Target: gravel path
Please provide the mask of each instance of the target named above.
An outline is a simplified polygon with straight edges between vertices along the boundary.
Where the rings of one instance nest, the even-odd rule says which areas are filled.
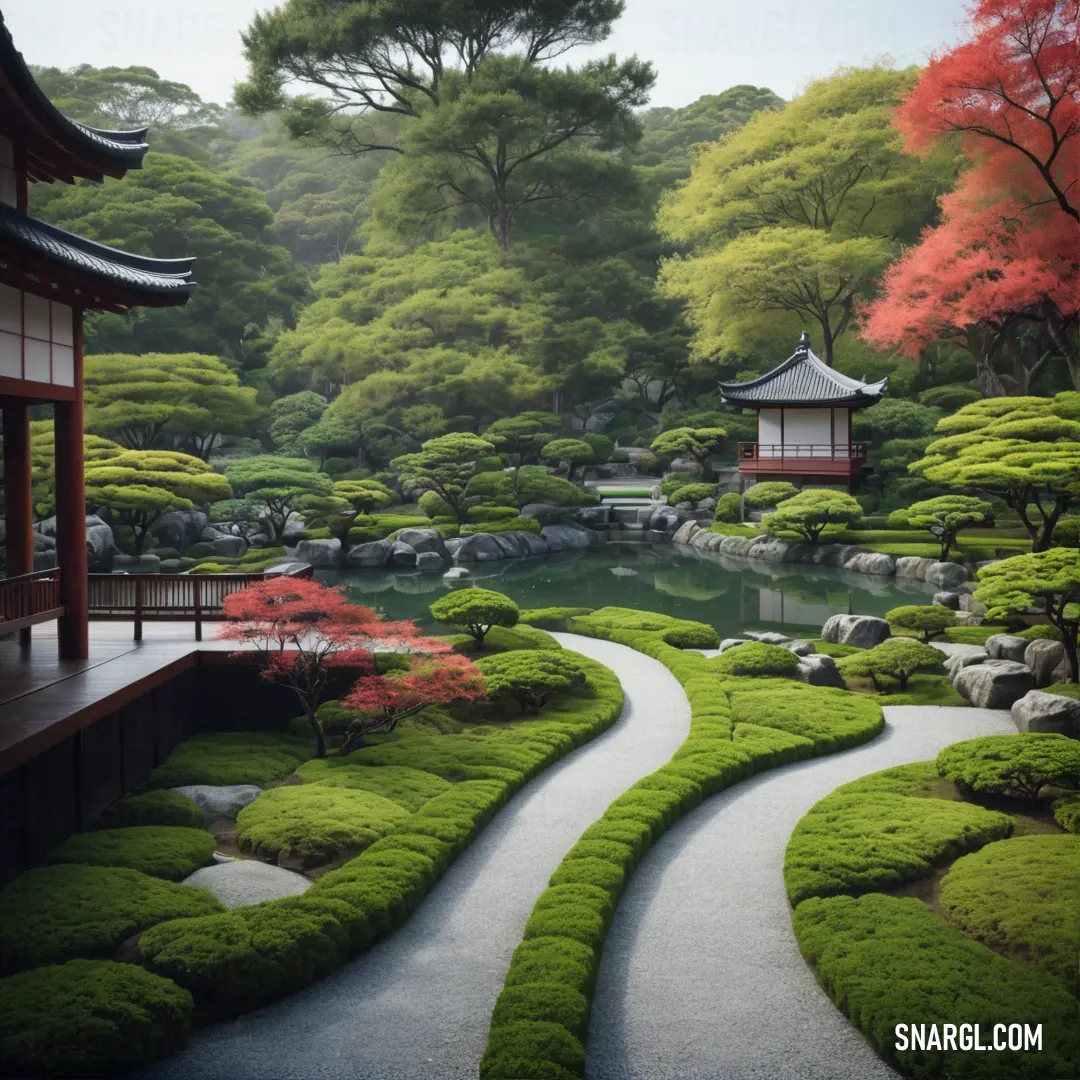
[[[407,923],[391,937],[308,990],[258,1012],[202,1031],[178,1054],[142,1075],[155,1080],[283,1080],[296,1077],[305,1080],[474,1080],[486,1040],[492,1008],[531,909],[564,854],[616,796],[667,761],[684,739],[689,728],[689,708],[683,689],[662,664],[620,645],[560,633],[557,637],[566,645],[609,666],[621,680],[627,704],[616,726],[531,781],[500,813],[448,871]]]
[[[821,990],[796,947],[782,877],[783,853],[794,826],[813,804],[841,784],[886,767],[929,759],[948,743],[982,735],[1016,732],[1007,712],[960,707],[911,707],[886,707],[887,728],[874,742],[847,752],[767,772],[714,797],[673,827],[638,867],[622,899],[605,948],[592,1015],[587,1074],[590,1080],[884,1080],[895,1076]]]

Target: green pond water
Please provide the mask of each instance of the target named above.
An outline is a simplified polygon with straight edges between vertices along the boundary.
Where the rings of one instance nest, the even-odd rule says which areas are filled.
[[[784,564],[760,564],[709,553],[692,554],[669,546],[614,541],[598,549],[470,566],[470,575],[461,585],[475,584],[508,594],[523,608],[569,605],[597,608],[608,605],[640,608],[711,624],[724,638],[744,629],[787,629],[805,635],[815,634],[830,615],[841,613],[880,615],[901,603],[929,603],[935,588],[919,583],[852,573],[836,569]],[[429,604],[452,587],[437,573],[361,570],[319,572],[319,581],[346,586],[352,599],[390,618],[414,618],[430,629]]]

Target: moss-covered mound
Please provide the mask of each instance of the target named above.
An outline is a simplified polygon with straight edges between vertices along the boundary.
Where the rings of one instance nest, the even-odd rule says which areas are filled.
[[[956,861],[941,883],[940,904],[947,917],[972,937],[1020,961],[1037,965],[1059,978],[1071,991],[1078,991],[1080,948],[1080,835],[1025,835],[991,844]]]
[[[781,646],[751,642],[728,649],[713,662],[721,674],[740,676],[788,676],[793,675],[798,666],[799,658],[791,651]]]
[[[171,826],[134,826],[73,835],[49,854],[49,861],[55,863],[77,863],[99,866],[125,867],[172,881],[182,880],[197,869],[212,863],[215,844],[214,837],[202,829]]]
[[[307,762],[297,770],[297,774],[306,782],[332,787],[349,788],[370,792],[394,803],[411,812],[417,810],[428,801],[449,789],[450,783],[438,776],[420,769],[403,766],[378,767],[358,765],[353,754],[348,757],[332,756]]]
[[[178,792],[167,789],[161,789],[120,799],[103,813],[98,823],[101,828],[114,828],[155,825],[200,828],[204,823],[204,813],[194,801]]]
[[[1054,816],[1057,823],[1068,832],[1075,834],[1080,833],[1080,795],[1066,795],[1054,801],[1052,805]]]
[[[570,627],[570,620],[575,617],[590,614],[594,609],[583,607],[561,606],[555,606],[546,608],[526,609],[520,611],[519,618],[519,628],[521,624],[550,631],[567,631]]]
[[[173,982],[132,965],[107,961],[73,960],[63,965],[42,967],[0,980],[0,1075],[8,1077],[111,1077],[131,1068],[146,1065],[179,1049],[187,1037],[192,1009],[192,996]]]
[[[560,645],[547,631],[532,626],[519,624],[511,628],[496,626],[491,628],[483,639],[482,648],[477,646],[476,640],[468,634],[453,634],[444,636],[456,652],[466,655],[484,655],[520,649],[561,649]]]
[[[366,790],[317,784],[278,787],[264,792],[237,815],[237,840],[241,849],[261,857],[308,868],[325,864],[344,852],[359,853],[402,822],[409,812],[395,802]]]
[[[199,784],[220,785],[252,784],[264,787],[290,773],[302,762],[314,756],[314,743],[304,736],[258,732],[231,732],[195,735],[175,748],[163,764],[153,771],[146,784],[149,788],[169,788]]]
[[[0,973],[4,974],[76,958],[110,958],[127,938],[163,920],[207,914],[225,909],[207,890],[166,882],[127,868],[64,864],[26,871],[0,891]]]

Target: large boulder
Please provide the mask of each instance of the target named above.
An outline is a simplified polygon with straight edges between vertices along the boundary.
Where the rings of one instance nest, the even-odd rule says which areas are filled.
[[[386,565],[390,560],[393,547],[393,543],[387,540],[379,540],[353,546],[349,548],[346,558],[347,565],[351,568],[377,568]]]
[[[248,543],[244,538],[235,536],[218,536],[211,543],[214,554],[225,557],[238,558],[244,555],[248,548]]]
[[[816,654],[801,657],[795,672],[795,678],[809,685],[844,688],[845,682],[832,657]]]
[[[652,512],[648,524],[648,529],[671,534],[676,532],[680,525],[688,519],[689,515],[685,510],[679,510],[674,507],[663,506]]]
[[[454,566],[447,570],[442,576],[443,580],[449,582],[454,582],[470,576],[470,572],[467,568],[459,566]]]
[[[301,534],[305,531],[306,527],[305,522],[291,517],[285,524],[280,537],[281,543],[285,546],[293,546],[298,542]]]
[[[443,569],[444,563],[442,559],[436,552],[430,551],[424,551],[416,553],[416,565],[419,570],[426,572],[437,572]]]
[[[931,566],[935,565],[935,560],[912,556],[906,556],[895,559],[895,576],[899,577],[925,581],[927,572]]]
[[[1033,673],[1036,688],[1043,688],[1065,680],[1066,676],[1066,653],[1062,642],[1043,639],[1028,643],[1023,656],[1023,662]]]
[[[33,550],[36,552],[41,551],[54,551],[57,545],[55,536],[33,530],[32,537]]]
[[[932,603],[950,610],[957,611],[961,610],[961,595],[955,592],[947,591],[939,591],[933,595]]]
[[[966,568],[956,563],[938,561],[926,568],[923,580],[942,589],[954,589],[966,580],[968,575]]]
[[[197,803],[205,817],[211,821],[221,818],[235,819],[240,810],[249,804],[261,793],[262,789],[255,785],[188,785],[172,789]]]
[[[335,538],[329,539],[305,540],[299,542],[296,549],[296,557],[300,560],[308,563],[317,569],[330,569],[340,566],[341,560],[341,541]]]
[[[674,534],[672,538],[673,543],[680,544],[691,544],[695,536],[703,531],[701,527],[696,521],[688,520],[682,524]]]
[[[447,548],[445,539],[437,529],[431,528],[409,528],[401,531],[398,535],[399,540],[411,546],[418,553],[432,553],[438,556],[442,562],[449,564],[452,560],[452,556]]]
[[[774,631],[745,631],[744,636],[752,640],[763,644],[776,645],[788,645],[792,640],[790,637]]]
[[[872,648],[890,637],[891,631],[888,622],[881,618],[869,616],[837,614],[829,618],[822,628],[821,639],[825,643],[841,644],[864,648]]]
[[[955,689],[974,706],[993,709],[1007,709],[1034,688],[1034,678],[1031,672],[1024,664],[1002,659],[988,659],[982,663],[966,667],[957,673],[953,681]]]
[[[1026,639],[1012,635],[1004,634],[997,634],[988,638],[985,644],[987,656],[992,659],[1002,659],[1024,664],[1026,650],[1029,643]]]
[[[411,544],[399,539],[392,542],[390,564],[394,566],[408,567],[417,566],[417,553]]]
[[[816,654],[816,648],[813,643],[801,640],[792,640],[783,644],[784,648],[800,657],[805,657]]]
[[[500,560],[504,557],[502,550],[495,541],[493,534],[479,533],[450,542],[447,546],[452,553],[455,563],[481,563]]]
[[[109,525],[102,522],[94,525],[87,524],[86,539],[88,559],[91,563],[106,561],[110,562],[115,544],[113,531]]]
[[[208,515],[195,509],[189,511],[173,511],[162,515],[152,527],[150,531],[157,541],[159,546],[180,549],[186,548],[202,539],[202,532],[209,522]]]
[[[587,548],[589,547],[595,534],[583,527],[571,524],[556,524],[543,526],[541,536],[546,543],[549,551],[554,552]]]
[[[531,503],[525,505],[520,511],[520,516],[538,520],[543,524],[553,521],[563,520],[572,514],[571,509],[556,506],[552,504],[536,503]]]
[[[954,653],[946,657],[943,664],[947,676],[950,682],[954,682],[956,677],[964,668],[984,663],[987,658],[984,651]]]
[[[893,576],[895,571],[895,563],[893,558],[885,554],[872,552],[859,552],[843,564],[843,569],[868,575]]]
[[[161,562],[160,557],[152,554],[135,555],[115,554],[113,560],[114,570],[122,570],[130,574],[154,574],[160,572]]]
[[[1061,734],[1080,740],[1080,701],[1055,694],[1048,694],[1036,689],[1029,692],[1013,704],[1011,710],[1012,719],[1021,732],[1047,732]]]
[[[208,889],[226,907],[231,909],[304,893],[313,884],[310,879],[299,873],[251,859],[236,859],[199,869],[183,880],[182,884]]]
[[[610,507],[599,505],[595,506],[581,507],[575,510],[573,516],[575,520],[591,528],[606,526],[610,520]]]

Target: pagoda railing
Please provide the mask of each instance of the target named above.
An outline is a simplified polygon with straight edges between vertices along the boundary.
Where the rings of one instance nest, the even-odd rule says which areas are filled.
[[[790,458],[803,459],[820,459],[840,461],[864,460],[867,455],[867,445],[862,442],[853,442],[842,444],[762,444],[754,442],[741,442],[739,446],[739,461],[766,459],[773,460]]]
[[[28,628],[35,624],[56,619],[64,614],[61,596],[60,570],[54,568],[39,572],[0,579],[0,636]]]

